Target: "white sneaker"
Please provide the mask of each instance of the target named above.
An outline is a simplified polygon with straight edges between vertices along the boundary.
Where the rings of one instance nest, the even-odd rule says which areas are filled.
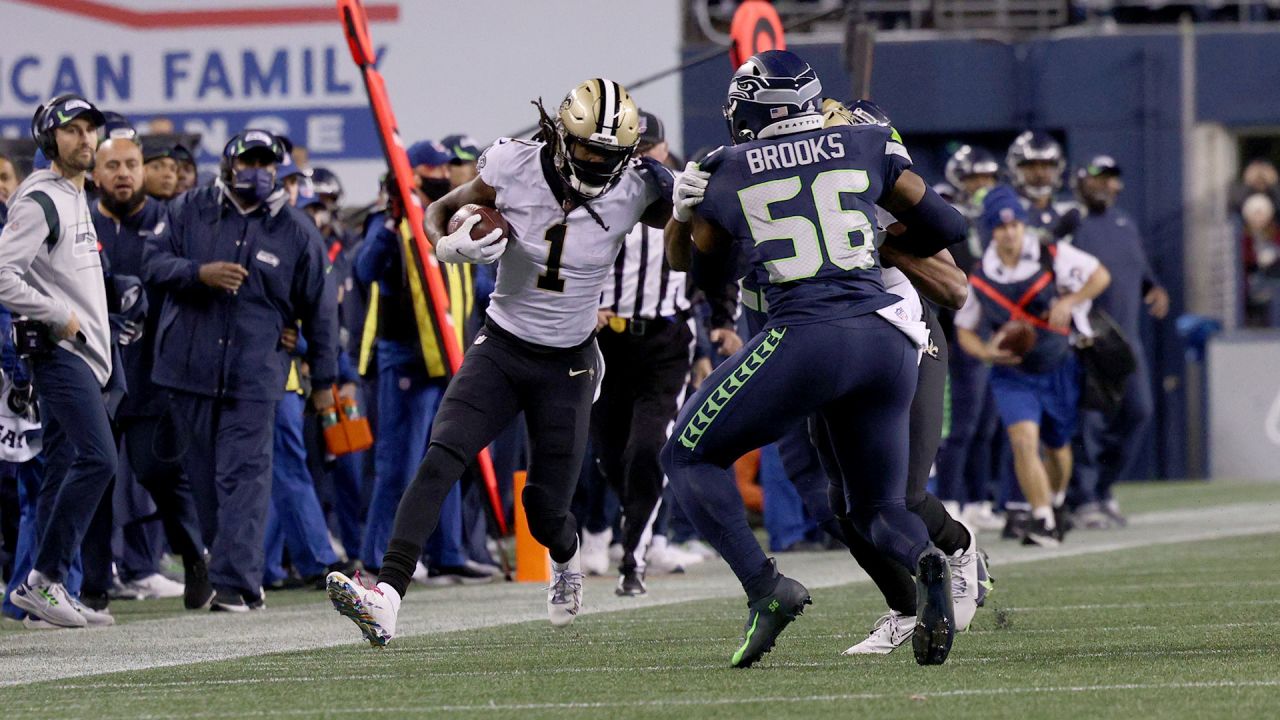
[[[866,639],[844,651],[841,655],[848,656],[870,654],[886,655],[903,644],[914,635],[916,620],[915,616],[907,616],[895,611],[891,611],[879,619],[871,632]]]
[[[429,569],[420,559],[416,565],[415,570],[411,578],[412,581],[424,584],[429,584]]]
[[[159,573],[154,573],[147,576],[124,584],[124,590],[137,599],[155,599],[183,597],[185,590],[184,584],[172,580]]]
[[[700,554],[688,552],[679,546],[668,543],[666,546],[666,550],[670,557],[687,569],[691,566],[704,562],[707,558]]]
[[[968,527],[983,531],[998,531],[1003,529],[1005,519],[992,511],[992,502],[985,501],[977,503],[966,503],[961,510],[961,516],[956,518],[963,521]]]
[[[371,588],[359,583],[359,573],[354,580],[339,572],[330,572],[327,577],[327,594],[335,609],[342,615],[355,623],[372,647],[381,648],[390,642],[395,633],[400,598],[394,589],[384,583]]]
[[[605,575],[609,573],[610,560],[609,555],[609,548],[612,538],[612,529],[608,528],[600,533],[593,533],[584,530],[580,546],[580,552],[582,556],[582,566],[585,573],[595,576]]]
[[[574,621],[582,606],[582,593],[583,579],[581,546],[571,559],[563,564],[551,562],[552,582],[548,588],[547,605],[550,621],[553,626],[562,627],[569,625]]]
[[[962,632],[967,629],[976,613],[980,588],[979,584],[977,534],[968,527],[971,538],[969,546],[958,551],[947,559],[951,569],[951,584],[956,632]]]
[[[701,557],[704,560],[717,558],[718,556],[715,550],[701,539],[693,539],[677,545],[681,550],[687,553]]]
[[[77,609],[62,583],[48,582],[38,571],[32,570],[26,582],[19,585],[13,592],[10,598],[13,604],[37,618],[57,626],[73,628],[85,627],[87,623],[86,619]]]
[[[679,573],[684,573],[686,564],[690,564],[689,559],[694,556],[673,552],[674,548],[670,546],[666,537],[662,535],[654,535],[646,555],[646,571],[648,575]]]
[[[85,619],[87,627],[108,627],[115,625],[115,620],[111,613],[107,609],[97,610],[90,608],[82,603],[76,598],[71,599],[72,604],[75,608]]]

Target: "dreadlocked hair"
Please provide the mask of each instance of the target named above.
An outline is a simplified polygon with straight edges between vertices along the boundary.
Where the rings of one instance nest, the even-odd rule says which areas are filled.
[[[539,114],[538,129],[532,139],[542,141],[550,145],[557,141],[557,133],[555,123],[545,110],[540,96],[537,100],[530,101],[537,109]]]

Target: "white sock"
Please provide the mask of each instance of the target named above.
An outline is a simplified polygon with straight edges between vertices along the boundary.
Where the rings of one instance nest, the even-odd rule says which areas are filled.
[[[1054,494],[1053,499],[1053,507],[1061,507],[1064,505],[1067,493],[1064,490]]]
[[[380,582],[376,586],[389,601],[393,612],[397,614],[402,600],[401,596],[394,587],[384,582]]]
[[[26,581],[26,585],[33,587],[43,587],[51,584],[50,580],[37,570],[33,568],[29,572]]]
[[[1044,521],[1047,529],[1051,530],[1056,528],[1056,524],[1053,509],[1047,506],[1043,507],[1035,508],[1032,512],[1033,517]]]

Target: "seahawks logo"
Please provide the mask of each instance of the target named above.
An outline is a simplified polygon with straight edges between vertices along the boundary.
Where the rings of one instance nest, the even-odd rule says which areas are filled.
[[[727,97],[729,103],[739,100],[769,104],[802,106],[813,101],[821,91],[820,81],[809,72],[800,77],[794,78],[761,77],[755,76],[740,76],[734,79],[734,85]]]

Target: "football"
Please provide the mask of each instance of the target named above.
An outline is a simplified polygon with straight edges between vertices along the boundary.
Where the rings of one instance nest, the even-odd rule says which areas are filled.
[[[1000,328],[999,333],[1003,336],[999,344],[999,348],[1019,357],[1025,356],[1034,346],[1036,342],[1036,331],[1032,325],[1022,320],[1011,320]]]
[[[496,209],[475,204],[467,204],[458,209],[450,219],[447,228],[447,233],[451,234],[456,231],[467,218],[478,213],[481,217],[480,221],[471,228],[470,235],[473,240],[478,240],[483,238],[495,229],[501,230],[501,234],[494,242],[499,242],[509,235],[510,229],[508,224],[502,216]]]

